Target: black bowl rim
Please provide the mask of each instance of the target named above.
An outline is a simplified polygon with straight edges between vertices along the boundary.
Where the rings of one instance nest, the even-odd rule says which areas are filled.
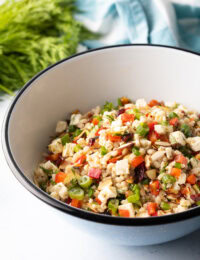
[[[107,49],[129,47],[135,48],[136,47],[150,47],[164,48],[171,49],[192,54],[199,56],[200,54],[193,51],[188,50],[181,48],[170,46],[165,45],[149,44],[124,44],[120,45],[115,45],[107,46],[95,49],[88,50],[74,55],[64,59],[48,67],[40,72],[36,75],[29,81],[25,85],[19,92],[14,99],[9,108],[5,117],[3,125],[2,134],[2,144],[5,157],[8,164],[11,170],[20,183],[29,191],[38,198],[44,202],[70,215],[86,220],[96,222],[103,224],[108,224],[122,226],[147,226],[165,224],[172,223],[185,220],[194,217],[200,216],[200,207],[196,207],[180,213],[173,214],[156,217],[138,218],[131,218],[113,217],[108,215],[100,214],[95,213],[80,209],[75,208],[68,205],[51,197],[36,186],[25,176],[18,166],[12,154],[9,142],[8,130],[9,128],[9,123],[12,112],[18,100],[22,95],[27,88],[31,87],[32,82],[37,79],[47,71],[53,68],[59,64],[72,59],[78,56],[88,55],[88,53],[100,51]]]

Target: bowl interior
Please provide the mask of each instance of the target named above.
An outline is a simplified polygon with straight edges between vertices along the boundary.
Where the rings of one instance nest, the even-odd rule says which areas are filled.
[[[119,47],[106,48],[77,56],[62,62],[47,70],[31,81],[15,101],[8,124],[8,131],[9,143],[12,154],[18,166],[25,175],[32,181],[33,179],[33,172],[43,153],[49,141],[49,137],[53,134],[57,120],[66,119],[73,110],[79,109],[84,113],[97,105],[102,105],[106,100],[116,102],[117,98],[123,96],[127,96],[134,100],[140,98],[144,98],[148,100],[154,98],[159,100],[172,101],[177,101],[195,109],[200,109],[200,104],[198,95],[198,91],[200,84],[200,57],[194,54],[170,48],[150,46],[123,46]]]

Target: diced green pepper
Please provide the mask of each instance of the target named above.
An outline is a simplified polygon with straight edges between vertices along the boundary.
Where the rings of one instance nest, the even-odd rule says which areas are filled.
[[[74,151],[75,153],[82,149],[82,147],[81,146],[77,144],[74,148]]]
[[[175,168],[181,169],[181,163],[176,162],[175,164]]]
[[[175,112],[171,112],[169,115],[170,120],[171,119],[176,118],[178,118],[178,116]]]
[[[106,146],[101,146],[100,151],[102,156],[106,155],[108,151],[107,150],[105,147]]]
[[[70,138],[69,134],[65,134],[61,139],[61,140],[63,147],[66,143],[70,143]]]
[[[192,136],[192,132],[190,126],[186,124],[182,124],[180,129],[184,134],[187,138],[188,137]]]
[[[73,199],[83,200],[84,196],[84,192],[81,188],[77,187],[74,187],[70,189],[68,193],[70,198]]]
[[[133,147],[132,149],[132,153],[134,153],[134,155],[139,156],[140,155],[139,148],[137,147]]]
[[[161,209],[165,210],[169,210],[170,208],[170,207],[169,203],[162,201],[160,205]]]
[[[83,177],[82,175],[78,181],[78,183],[82,188],[86,189],[84,188],[89,188],[91,185],[93,181],[92,180],[89,176],[85,175]]]
[[[140,189],[138,184],[134,184],[133,186],[132,184],[131,190],[132,188],[133,195],[130,195],[127,199],[128,202],[133,203],[140,205]]]
[[[114,215],[118,212],[117,211],[119,204],[119,200],[117,199],[110,199],[108,203],[108,210],[111,211],[111,214]]]
[[[162,182],[165,184],[172,184],[176,182],[176,178],[174,176],[167,174],[162,177]]]
[[[149,128],[147,124],[145,123],[140,123],[136,129],[136,133],[143,137],[144,137],[148,134],[149,130]]]
[[[88,197],[91,198],[92,197],[94,193],[94,189],[90,188],[88,190]]]

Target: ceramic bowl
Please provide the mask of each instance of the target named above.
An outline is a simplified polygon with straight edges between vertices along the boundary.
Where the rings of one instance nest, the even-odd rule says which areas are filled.
[[[119,96],[127,96],[134,100],[140,98],[170,101],[176,101],[200,111],[199,93],[200,83],[200,57],[195,53],[165,46],[145,45],[122,45],[102,48],[78,54],[57,63],[38,74],[30,81],[25,86],[16,97],[7,113],[3,128],[3,147],[6,159],[12,171],[22,185],[34,195],[57,210],[63,211],[66,220],[88,232],[118,244],[129,245],[145,245],[161,243],[178,238],[200,228],[200,207],[196,207],[180,213],[158,217],[140,218],[123,218],[97,214],[72,207],[54,199],[33,184],[33,171],[41,159],[41,155],[49,141],[49,137],[54,133],[56,121],[68,118],[70,112],[77,108],[85,112],[97,105],[103,105],[106,100],[115,102]]]

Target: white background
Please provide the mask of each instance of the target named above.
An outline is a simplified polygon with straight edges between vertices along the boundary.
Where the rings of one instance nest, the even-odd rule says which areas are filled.
[[[85,233],[81,233],[77,228],[73,226],[62,217],[60,212],[53,209],[35,197],[24,188],[15,178],[12,174],[7,165],[3,155],[2,149],[0,147],[0,163],[1,167],[0,190],[0,260],[55,260],[69,259],[78,260],[105,260],[109,259],[122,260],[120,259],[129,260],[135,259],[148,260],[189,260],[200,260],[200,230],[184,238],[168,243],[162,245],[142,247],[130,247],[111,245],[104,241],[98,240],[98,233],[96,237],[91,237]],[[11,101],[0,102],[0,123],[1,125],[6,109]]]

